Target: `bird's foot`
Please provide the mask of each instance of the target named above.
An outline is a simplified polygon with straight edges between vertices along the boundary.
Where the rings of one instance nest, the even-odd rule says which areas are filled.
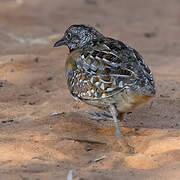
[[[114,122],[114,125],[116,133],[116,137],[121,138],[119,137],[123,137],[123,135],[120,131],[118,124],[118,122]]]
[[[118,119],[117,118],[118,114],[116,109],[114,105],[112,105],[109,107],[109,111],[111,112],[114,122],[114,126],[116,131],[116,137],[121,138],[119,137],[123,137],[123,135],[120,131],[118,123]],[[121,113],[120,119],[122,120],[122,115]]]
[[[89,117],[90,119],[101,120],[110,121],[108,120],[113,121],[114,121],[114,125],[116,132],[116,137],[121,138],[119,137],[123,137],[123,135],[120,131],[118,124],[119,121],[115,115],[114,111],[112,111],[113,115],[110,115],[112,114],[105,111],[103,112],[98,112],[90,110],[86,110],[88,111],[84,111],[90,115]],[[113,116],[114,114],[114,118]]]
[[[103,120],[107,121],[111,120],[112,122],[113,118],[111,114],[112,113],[105,112],[107,111],[102,112],[98,112],[90,110],[86,110],[88,111],[84,111],[90,115],[90,117],[88,118],[98,120]]]

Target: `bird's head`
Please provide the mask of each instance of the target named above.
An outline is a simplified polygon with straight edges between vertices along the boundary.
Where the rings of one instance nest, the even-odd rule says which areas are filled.
[[[62,46],[63,45],[67,45],[70,51],[74,50],[75,49],[81,48],[87,45],[88,44],[90,44],[93,40],[100,39],[105,36],[100,33],[94,28],[88,25],[84,25],[83,24],[79,25],[71,25],[65,32],[63,37],[58,41],[54,44],[54,47]]]

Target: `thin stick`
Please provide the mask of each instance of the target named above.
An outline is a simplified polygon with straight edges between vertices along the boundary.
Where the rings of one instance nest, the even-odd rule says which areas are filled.
[[[71,138],[66,137],[62,139],[67,140],[71,140],[80,142],[84,142],[94,144],[99,144],[106,145],[106,143],[97,141],[90,140],[86,139],[83,139]]]
[[[92,161],[96,162],[100,161],[106,158],[106,156],[102,156],[102,157],[97,158]]]

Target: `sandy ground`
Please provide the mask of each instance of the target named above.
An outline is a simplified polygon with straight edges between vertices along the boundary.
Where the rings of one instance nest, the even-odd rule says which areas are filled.
[[[180,0],[138,0],[134,1],[130,0],[125,1],[121,0],[51,0],[0,0],[0,180],[65,180],[69,171],[72,170],[73,180],[162,180],[180,180],[180,174],[180,58]],[[119,39],[134,47],[143,55],[154,74],[158,93],[154,99],[125,116],[122,131],[124,135],[123,139],[116,139],[112,122],[90,120],[83,110],[94,108],[79,102],[75,102],[67,89],[64,73],[65,58],[68,52],[67,48],[52,48],[54,42],[60,38],[67,27],[76,23],[87,23],[92,25],[108,36]],[[67,138],[84,139],[102,142],[102,144],[75,141]],[[105,158],[96,162],[95,159],[103,156]]]

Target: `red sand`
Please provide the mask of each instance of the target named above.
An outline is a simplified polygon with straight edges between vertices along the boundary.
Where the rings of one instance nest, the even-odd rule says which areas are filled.
[[[18,1],[6,0],[0,0],[0,87],[0,110],[0,179],[5,180],[65,180],[69,170],[73,170],[73,180],[110,180],[133,180],[180,180],[180,175],[180,69],[180,35],[180,2],[176,0],[154,0],[148,1],[138,0],[134,1],[108,0],[79,0],[73,1],[55,0],[51,1],[45,0]],[[89,120],[83,111],[94,108],[79,102],[75,102],[68,91],[65,80],[64,71],[65,58],[68,52],[67,48],[52,48],[54,42],[60,38],[67,27],[76,23],[84,23],[92,25],[108,36],[121,40],[136,48],[144,57],[154,74],[158,93],[154,99],[125,116],[124,127],[122,131],[124,135],[123,139],[116,139],[112,122]],[[107,145],[97,144],[90,145],[93,150],[89,151],[84,150],[89,143],[66,140],[65,137],[91,140],[105,142]],[[93,160],[102,156],[106,158],[100,161],[88,163],[89,160]],[[52,115],[53,111],[60,114]]]

